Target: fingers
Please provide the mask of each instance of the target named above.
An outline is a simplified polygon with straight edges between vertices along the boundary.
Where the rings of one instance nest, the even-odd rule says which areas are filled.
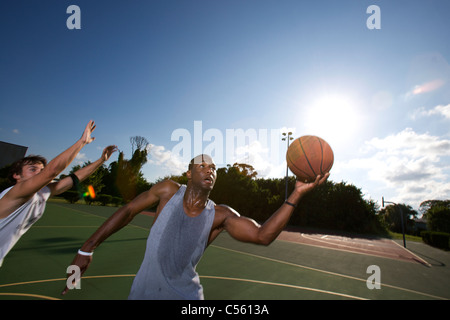
[[[304,192],[308,192],[320,185],[324,183],[328,178],[330,175],[330,173],[327,173],[323,175],[317,175],[314,181],[307,183],[297,180],[297,186],[299,189],[297,190],[303,190]]]
[[[92,256],[85,256],[77,254],[70,265],[66,268],[66,285],[64,289],[61,293],[61,295],[65,295],[69,290],[76,289],[81,289],[81,279],[83,274],[84,274],[92,260]]]
[[[65,295],[69,290],[67,286],[65,288],[61,293],[61,295]]]
[[[96,125],[94,121],[92,119],[89,123],[89,132],[90,130],[89,134],[88,139],[89,137],[88,143],[90,143],[94,141],[95,139],[95,137],[91,137],[91,135],[95,129],[96,127]]]
[[[119,148],[115,145],[111,145],[107,147],[107,150],[111,153],[113,153],[117,151],[118,149]]]
[[[118,149],[118,147],[114,145],[111,145],[107,147],[103,150],[102,156],[104,161],[107,161],[113,153],[117,151]]]
[[[330,173],[328,172],[320,179],[319,184],[320,184],[324,183],[328,178],[330,175]]]
[[[87,132],[91,133],[95,130],[96,126],[95,121],[91,120],[90,120],[87,125],[85,131],[89,131]]]
[[[316,177],[315,184],[316,182],[320,184],[324,182],[328,178],[330,174],[329,173],[325,173],[327,174],[321,175],[316,176]]]
[[[92,120],[90,120],[86,126],[86,127],[81,138],[84,144],[88,144],[95,140],[95,137],[91,137],[92,132],[95,130],[96,126],[94,121]]]

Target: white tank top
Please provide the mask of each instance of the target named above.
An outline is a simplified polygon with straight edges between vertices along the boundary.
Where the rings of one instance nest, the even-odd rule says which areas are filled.
[[[46,186],[39,191],[29,200],[7,217],[0,219],[0,268],[4,258],[21,237],[35,222],[41,218],[44,212],[47,201],[51,194],[50,189]],[[12,188],[11,187],[4,190],[0,195],[0,199]]]
[[[143,262],[135,278],[128,298],[140,300],[176,300],[180,299],[199,300],[204,300],[203,290],[196,267],[207,246],[208,240],[215,214],[214,202],[209,200],[201,214],[196,217],[190,217],[186,215],[183,206],[183,199],[187,185],[181,185],[179,189],[166,204],[151,229],[147,242],[147,246]]]

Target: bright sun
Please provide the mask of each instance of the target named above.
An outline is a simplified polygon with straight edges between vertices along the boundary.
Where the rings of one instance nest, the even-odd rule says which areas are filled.
[[[337,95],[326,95],[313,102],[308,108],[304,109],[305,128],[312,134],[317,135],[330,142],[337,142],[341,143],[350,137],[355,132],[359,125],[360,121],[357,109],[352,101],[348,97]]]

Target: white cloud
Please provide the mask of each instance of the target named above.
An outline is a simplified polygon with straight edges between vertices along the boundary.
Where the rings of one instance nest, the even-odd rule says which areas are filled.
[[[279,177],[285,175],[286,165],[284,162],[277,164],[270,162],[270,154],[271,150],[268,148],[263,146],[260,141],[254,141],[249,144],[241,147],[236,148],[235,155],[235,162],[242,163],[250,164],[258,173],[258,177],[271,178]]]
[[[235,148],[233,160],[230,164],[236,163],[243,163],[250,164],[258,173],[258,177],[271,178],[280,177],[284,177],[286,170],[286,164],[284,161],[274,164],[270,156],[271,148],[265,147],[260,141],[256,140],[246,145]],[[164,146],[160,146],[149,144],[149,150],[148,163],[160,167],[160,168],[164,175],[179,175],[188,170],[188,164],[178,154],[174,154],[171,150],[166,150]]]
[[[450,104],[449,104],[445,106],[439,105],[430,110],[427,110],[423,107],[420,108],[416,110],[411,114],[411,118],[414,120],[420,117],[425,117],[429,116],[438,115],[442,116],[446,119],[450,119]]]
[[[74,165],[82,165],[87,161],[88,161],[87,157],[85,153],[78,153],[75,158]]]
[[[366,170],[368,180],[380,182],[388,188],[396,190],[398,200],[417,207],[424,200],[450,198],[450,188],[449,175],[450,165],[448,161],[450,157],[450,141],[437,136],[433,136],[428,133],[420,134],[415,132],[409,127],[400,132],[383,138],[374,138],[366,142],[362,152],[368,156],[351,160],[345,164],[346,168],[357,168]]]
[[[188,164],[183,162],[179,156],[173,154],[170,150],[166,150],[163,146],[159,146],[151,144],[148,146],[149,154],[149,159],[148,163],[158,166],[162,166],[163,170],[167,170],[167,175],[179,175],[186,171]]]
[[[440,106],[435,107],[432,111],[432,112],[443,115],[446,119],[450,119],[450,104],[449,104],[445,106],[438,105]]]

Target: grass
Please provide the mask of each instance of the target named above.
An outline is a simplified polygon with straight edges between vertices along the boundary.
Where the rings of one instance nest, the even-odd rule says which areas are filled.
[[[408,241],[423,242],[422,238],[420,236],[416,236],[407,234],[405,234],[405,240]],[[403,240],[403,234],[401,233],[397,233],[390,231],[389,232],[389,238],[397,240]]]

